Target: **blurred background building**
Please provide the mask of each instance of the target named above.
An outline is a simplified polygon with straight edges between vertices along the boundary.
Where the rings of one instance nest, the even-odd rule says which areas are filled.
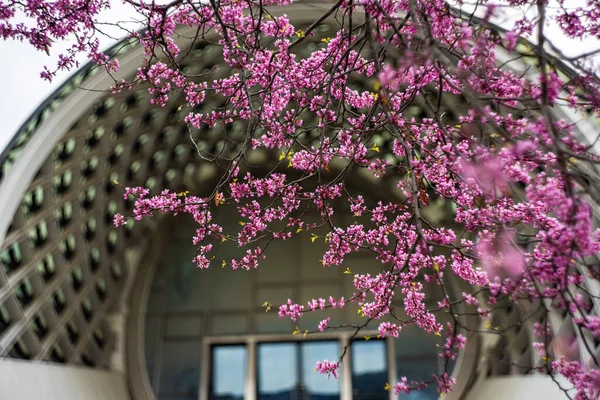
[[[264,301],[277,305],[291,298],[302,302],[328,294],[340,296],[352,292],[352,281],[338,269],[323,269],[318,261],[325,245],[298,240],[271,248],[267,264],[255,271],[234,271],[218,268],[221,258],[235,257],[239,251],[232,242],[218,248],[214,268],[201,271],[193,267],[192,224],[183,218],[157,217],[115,230],[112,222],[115,212],[128,213],[132,206],[114,181],[130,186],[184,190],[202,194],[221,174],[218,166],[199,160],[183,120],[185,112],[180,110],[181,98],[173,97],[165,109],[151,106],[146,89],[112,96],[103,92],[113,81],[104,72],[89,65],[80,70],[37,108],[0,155],[0,399],[98,400],[299,399],[390,399],[395,396],[383,388],[401,376],[424,381],[443,367],[437,354],[436,337],[407,327],[399,340],[350,340],[350,332],[340,331],[307,338],[290,334],[296,327],[289,319],[279,319],[275,312],[265,313]],[[530,347],[532,331],[524,326],[490,338],[472,336],[452,368],[458,386],[446,399],[471,399],[562,398],[552,380],[531,373],[528,368],[540,361]],[[218,46],[197,42],[182,67],[189,73],[200,73],[222,63]],[[338,380],[328,379],[313,371],[316,360],[337,360],[344,345],[351,348]],[[119,44],[120,78],[134,75],[142,55],[139,46]],[[368,176],[359,175],[353,183],[372,199],[395,199],[394,184],[374,186]],[[325,6],[303,4],[284,9],[300,27],[322,13]],[[204,132],[198,143],[202,150],[214,151],[226,146],[218,130]],[[373,272],[378,266],[367,256],[356,255],[351,261],[353,272]],[[300,57],[313,51],[332,27],[326,25],[298,51]],[[357,323],[356,309],[349,308],[331,313],[332,323]],[[517,306],[495,315],[494,325],[520,318]],[[277,159],[272,153],[254,152],[252,162],[268,166]],[[437,399],[435,387],[402,398]],[[575,334],[571,322],[563,318],[556,323],[557,331]],[[307,315],[299,325],[314,330],[319,316]],[[215,217],[225,224],[236,225],[225,209]],[[406,112],[418,118],[423,115],[418,102]],[[241,134],[242,127],[233,126],[231,135]],[[477,328],[477,320],[465,322]]]

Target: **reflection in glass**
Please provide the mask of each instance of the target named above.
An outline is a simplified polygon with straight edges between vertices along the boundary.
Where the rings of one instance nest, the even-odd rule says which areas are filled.
[[[258,345],[257,350],[258,372],[258,398],[262,400],[292,400],[298,379],[298,374],[297,345],[294,343],[265,343]]]
[[[397,378],[406,377],[408,382],[414,381],[421,382],[432,380],[433,376],[438,373],[440,358],[437,353],[439,341],[438,337],[432,334],[428,334],[418,327],[410,324],[402,329],[401,338],[395,342],[395,351]],[[439,398],[437,391],[437,386],[435,383],[430,385],[422,391],[415,391],[408,395],[404,394],[399,397],[400,399],[421,400],[434,400]]]
[[[299,397],[300,398],[326,400],[340,399],[340,379],[329,378],[325,375],[319,373],[314,370],[317,362],[325,360],[332,361],[338,360],[340,356],[340,344],[336,341],[324,341],[322,342],[307,342],[301,344],[302,374],[302,380],[304,384],[305,396]]]
[[[352,343],[351,348],[352,368],[353,400],[376,400],[388,398],[388,393],[385,389],[387,378],[386,345],[385,340],[376,340],[372,341],[357,341]]]
[[[145,327],[144,331],[145,335],[144,344],[146,359],[146,365],[148,373],[148,377],[152,385],[153,382],[156,350],[157,346],[158,328],[160,322],[158,318],[147,316],[145,322]]]
[[[244,384],[246,372],[246,349],[245,345],[237,345],[233,346],[215,346],[212,350],[212,375],[210,399],[221,400],[242,400],[244,397]]]
[[[397,375],[399,381],[403,376],[407,377],[407,381],[424,382],[431,381],[434,374],[436,374],[438,370],[438,357],[425,356],[417,357],[405,357],[397,358]],[[399,397],[400,399],[421,400],[435,400],[439,398],[439,394],[437,392],[437,384],[433,383],[428,386],[424,389],[419,391],[413,391],[408,395],[404,394]]]
[[[197,395],[193,396],[170,396],[160,395],[158,399],[159,400],[197,400],[198,398],[198,396]]]
[[[182,396],[187,395],[193,396],[198,394],[202,343],[199,339],[189,341],[165,341],[163,344],[160,377],[160,395],[178,395]]]

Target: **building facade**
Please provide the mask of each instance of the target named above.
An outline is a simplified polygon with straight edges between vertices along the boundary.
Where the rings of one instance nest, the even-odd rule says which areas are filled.
[[[0,157],[0,357],[0,399],[93,399],[136,400],[249,399],[385,399],[395,397],[383,387],[402,376],[421,381],[441,369],[435,338],[406,328],[401,340],[352,340],[349,332],[342,331],[307,338],[293,334],[294,323],[265,312],[264,303],[279,304],[291,297],[302,302],[327,294],[342,295],[352,289],[342,270],[319,268],[319,245],[297,241],[272,249],[267,265],[255,271],[233,271],[218,268],[202,271],[193,268],[192,225],[179,218],[158,218],[128,224],[125,229],[115,230],[112,217],[116,212],[125,213],[132,208],[114,181],[133,186],[202,192],[220,175],[217,166],[198,160],[175,96],[164,109],[151,106],[146,89],[111,96],[103,92],[113,81],[103,72],[87,65],[49,97],[18,132]],[[452,367],[457,386],[449,399],[508,399],[538,397],[563,398],[551,379],[525,373],[514,365],[536,365],[536,356],[531,347],[531,329],[517,329],[495,338],[473,336]],[[197,42],[183,68],[197,73],[222,63],[218,46]],[[345,345],[351,349],[337,381],[314,373],[316,360],[338,358]],[[142,53],[140,47],[119,45],[120,79],[134,75]],[[325,11],[324,4],[304,4],[285,8],[299,26]],[[372,197],[393,199],[396,193],[374,187],[367,176],[356,176],[355,185]],[[353,323],[358,317],[349,310],[337,310],[330,316],[340,323]],[[218,135],[208,132],[198,145],[208,150],[220,147]],[[495,316],[497,322],[518,318],[521,310],[517,306]],[[375,266],[357,255],[355,272],[371,271]],[[410,395],[410,399],[437,399],[435,388]],[[216,257],[235,257],[236,246],[223,244]],[[253,162],[269,165],[273,155],[256,151]],[[313,37],[299,53],[312,51],[318,45],[320,35]],[[574,333],[571,320],[560,320],[557,330]],[[224,212],[216,217],[226,224],[236,224]],[[419,117],[418,105],[409,111]],[[309,316],[303,323],[317,325]],[[592,126],[578,125],[583,133]],[[465,321],[475,328],[479,321]]]

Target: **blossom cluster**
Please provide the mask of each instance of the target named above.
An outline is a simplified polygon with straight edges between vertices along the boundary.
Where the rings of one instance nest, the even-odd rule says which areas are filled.
[[[568,314],[583,337],[600,338],[600,318],[590,314],[588,280],[599,281],[600,275],[590,260],[600,251],[600,231],[595,230],[592,217],[594,186],[599,180],[590,172],[600,160],[593,148],[556,109],[561,106],[586,115],[600,113],[600,83],[583,62],[573,62],[577,75],[559,74],[542,47],[529,51],[526,36],[544,44],[545,17],[553,20],[569,37],[599,37],[600,2],[589,2],[589,7],[564,8],[547,17],[540,1],[538,19],[520,18],[506,34],[490,28],[488,22],[503,11],[485,0],[480,2],[486,13],[479,25],[441,0],[367,0],[335,2],[328,13],[303,32],[285,12],[290,0],[243,1],[131,3],[145,24],[145,29],[128,35],[142,46],[143,58],[133,81],[114,81],[114,94],[143,83],[156,107],[168,107],[172,98],[183,98],[184,120],[198,139],[209,129],[222,132],[223,151],[216,155],[198,150],[201,157],[223,167],[223,175],[210,195],[202,197],[166,190],[153,195],[143,187],[125,187],[124,197],[134,205],[130,216],[114,215],[116,227],[160,213],[187,214],[198,224],[191,242],[197,249],[194,261],[201,270],[212,267],[212,251],[225,241],[234,241],[245,255],[223,262],[232,269],[259,269],[272,241],[307,240],[326,243],[321,261],[323,268],[343,268],[352,279],[353,291],[337,299],[326,294],[303,305],[291,299],[279,306],[278,316],[300,322],[305,313],[354,306],[366,323],[355,327],[357,332],[377,319],[379,336],[402,339],[402,328],[413,323],[427,334],[443,336],[439,356],[452,361],[465,344],[462,307],[486,320],[503,304],[524,302],[543,304],[541,322],[558,308]],[[46,52],[54,41],[76,36],[77,44],[60,58],[57,69],[74,68],[76,54],[83,53],[113,72],[119,61],[99,51],[96,34],[99,13],[111,5],[107,0],[9,1],[0,6],[0,36],[25,41]],[[228,74],[214,69],[197,76],[180,67],[189,52],[175,39],[179,27],[193,27],[197,38],[219,46]],[[579,398],[594,398],[600,390],[599,367],[563,357],[551,362],[551,373],[560,373],[572,383]],[[409,382],[405,377],[392,387],[395,393],[409,393],[434,383],[443,394],[455,384],[447,370],[426,382]],[[523,75],[504,55],[520,45],[539,67]],[[346,264],[349,256],[368,254],[381,266],[370,273],[352,273]],[[212,218],[215,207],[229,207],[241,228],[229,232]],[[336,377],[341,360],[318,362],[317,371]],[[357,190],[361,180],[385,189],[385,195]],[[326,316],[314,328],[320,332],[338,328]],[[270,164],[257,167],[251,161],[251,154],[266,154]],[[453,294],[449,279],[473,290]],[[22,10],[36,27],[15,22]],[[452,328],[444,331],[440,315],[452,316]],[[509,1],[510,7],[529,7],[533,1]],[[545,358],[549,351],[546,342],[534,345]],[[550,337],[545,321],[535,329]],[[231,135],[232,126],[243,126],[240,136]],[[51,80],[56,70],[46,69],[42,77]],[[325,35],[325,21],[336,28]],[[317,222],[306,217],[309,211],[319,216]],[[273,7],[281,7],[284,12],[272,13]],[[300,57],[301,47],[311,50]]]

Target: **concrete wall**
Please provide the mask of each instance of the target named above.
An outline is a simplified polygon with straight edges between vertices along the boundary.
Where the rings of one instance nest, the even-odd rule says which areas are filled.
[[[483,380],[472,389],[468,395],[467,400],[508,400],[531,399],[556,400],[563,400],[569,398],[559,388],[557,384],[548,376],[530,376],[523,376],[490,377]],[[559,379],[560,384],[565,388],[573,387],[563,379]]]
[[[84,367],[5,359],[1,359],[0,364],[0,399],[7,400],[128,400],[129,396],[123,374]]]

